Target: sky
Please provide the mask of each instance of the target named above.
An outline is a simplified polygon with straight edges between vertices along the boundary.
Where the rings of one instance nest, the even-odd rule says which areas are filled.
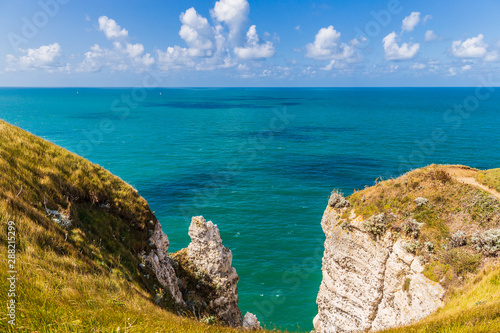
[[[0,0],[0,86],[32,87],[107,87],[153,86],[170,87],[363,87],[422,86],[478,86],[485,80],[492,86],[500,86],[500,0],[357,0],[311,1],[221,0],[216,1],[138,0]]]

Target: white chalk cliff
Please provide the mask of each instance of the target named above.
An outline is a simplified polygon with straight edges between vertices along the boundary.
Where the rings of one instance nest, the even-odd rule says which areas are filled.
[[[405,240],[397,237],[389,229],[377,239],[363,228],[363,219],[351,212],[347,224],[341,224],[342,215],[347,213],[349,202],[342,197],[335,197],[328,205],[322,219],[322,227],[326,237],[322,268],[323,278],[317,298],[318,314],[313,321],[316,332],[320,333],[374,331],[406,324],[424,318],[441,307],[444,290],[441,285],[428,279],[422,274],[423,268],[418,258],[404,248]]]
[[[203,216],[193,217],[189,230],[189,234],[191,241],[187,249],[187,258],[197,271],[205,274],[215,288],[215,294],[209,302],[207,306],[216,312],[217,316],[232,326],[241,326],[243,322],[241,313],[238,307],[238,294],[237,283],[239,279],[235,269],[232,266],[232,252],[222,244],[222,240],[218,228],[210,221],[206,222]]]

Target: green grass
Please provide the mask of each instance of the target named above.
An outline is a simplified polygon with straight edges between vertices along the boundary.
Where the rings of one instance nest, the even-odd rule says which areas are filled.
[[[494,169],[482,171],[478,172],[476,179],[479,182],[491,188],[497,190],[495,191],[500,192],[500,168],[498,169]]]
[[[148,229],[152,228],[150,221],[156,220],[147,203],[132,187],[103,169],[67,151],[4,122],[0,120],[0,222],[2,226],[0,234],[0,252],[3,259],[7,256],[7,221],[15,221],[17,241],[17,326],[8,325],[5,310],[0,312],[0,332],[118,332],[171,332],[240,332],[235,329],[214,325],[204,325],[189,313],[179,316],[166,291],[161,289],[152,272],[141,272],[138,268],[139,264],[138,253],[150,250],[148,243]],[[72,225],[69,229],[63,229],[49,218],[45,212],[45,207],[70,214]],[[7,261],[2,259],[0,263],[0,303],[7,304]]]

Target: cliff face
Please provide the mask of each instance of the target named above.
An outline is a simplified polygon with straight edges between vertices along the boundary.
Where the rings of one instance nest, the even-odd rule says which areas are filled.
[[[452,286],[458,288],[477,274],[482,267],[487,267],[500,252],[500,232],[500,204],[498,192],[477,182],[478,170],[460,166],[433,166],[415,170],[396,179],[386,181],[357,192],[346,198],[337,192],[333,192],[323,216],[321,224],[326,237],[322,269],[323,278],[317,298],[318,314],[313,321],[315,329],[319,333],[342,332],[375,331],[411,323],[430,315],[450,300],[447,290]]]
[[[323,279],[317,299],[319,313],[314,320],[314,326],[317,332],[344,332],[377,330],[409,323],[427,316],[441,306],[444,290],[441,285],[428,279],[422,273],[423,269],[420,259],[404,250],[402,240],[396,240],[395,235],[389,232],[376,241],[363,227],[363,219],[354,215],[350,215],[351,221],[350,230],[344,230],[339,224],[339,219],[347,208],[336,209],[329,206],[325,211],[322,221],[322,227],[326,235],[325,250],[323,260]]]

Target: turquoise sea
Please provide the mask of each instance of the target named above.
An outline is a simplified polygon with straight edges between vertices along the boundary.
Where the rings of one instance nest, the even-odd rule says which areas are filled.
[[[1,88],[0,93],[0,118],[75,152],[106,168],[132,185],[147,199],[170,239],[172,252],[189,244],[188,228],[191,215],[202,215],[218,225],[225,245],[231,249],[239,276],[240,309],[254,313],[269,327],[310,330],[317,310],[315,300],[321,280],[321,263],[324,237],[320,225],[321,217],[332,189],[340,189],[346,194],[374,183],[375,179],[397,176],[410,169],[433,163],[464,164],[480,168],[500,168],[500,89],[450,88],[222,89],[25,89]]]

